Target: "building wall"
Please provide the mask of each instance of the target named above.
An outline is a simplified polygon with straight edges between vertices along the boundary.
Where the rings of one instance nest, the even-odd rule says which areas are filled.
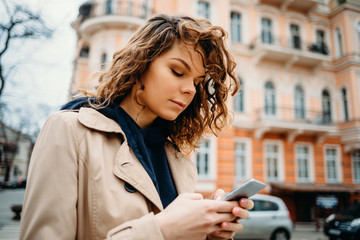
[[[196,190],[208,196],[219,187],[228,192],[247,178],[253,177],[267,183],[267,187],[261,192],[282,197],[289,208],[294,220],[309,221],[316,217],[325,217],[316,204],[316,196],[336,196],[339,200],[338,208],[345,207],[358,197],[351,189],[360,189],[359,184],[354,179],[354,152],[360,151],[360,39],[360,4],[353,0],[338,6],[335,0],[314,5],[316,1],[300,0],[291,1],[253,0],[201,0],[209,5],[209,18],[213,24],[221,26],[229,33],[227,44],[237,63],[236,74],[242,81],[243,108],[240,112],[235,109],[233,125],[223,131],[219,137],[203,137],[205,142],[193,157],[198,165],[199,173],[199,181]],[[102,14],[97,7],[97,15],[84,20],[80,17],[72,24],[78,35],[78,51],[75,57],[72,91],[71,96],[81,88],[94,88],[97,79],[90,76],[101,69],[102,54],[106,54],[106,64],[110,63],[112,54],[125,45],[134,31],[145,19],[133,13],[140,10],[136,8],[130,16],[120,10],[110,16]],[[132,5],[145,4],[155,13],[182,14],[198,16],[198,0],[138,0]],[[274,86],[276,114],[270,118],[265,113],[265,85],[269,80]],[[241,14],[241,41],[231,40],[231,12]],[[297,85],[302,88],[305,110],[304,119],[297,119],[294,115],[296,103],[295,97]],[[272,27],[271,44],[264,44],[262,38],[262,18],[270,19]],[[314,53],[308,49],[317,43],[318,30],[324,32],[323,41],[327,48],[328,54]],[[323,122],[324,107],[323,92],[329,92],[331,118],[331,122]],[[273,155],[278,157],[276,177],[272,180],[268,178],[269,162]],[[307,155],[308,166],[307,179],[299,177],[302,166],[299,159]],[[299,49],[295,49],[291,44],[296,44],[292,37],[291,24],[299,27]],[[328,170],[333,159],[336,177],[336,182],[330,182]],[[348,120],[345,116],[342,88],[347,90]],[[296,198],[307,197],[308,209],[300,208]],[[208,168],[202,168],[200,154],[208,154]],[[239,168],[236,162],[236,154],[243,154],[245,165]],[[84,45],[89,47],[89,57],[79,57],[80,50]],[[229,98],[229,108],[235,108],[234,98]],[[243,175],[236,175],[242,168],[246,168]],[[338,192],[333,190],[332,186],[340,187]],[[121,1],[123,9],[128,1]],[[267,152],[271,147],[276,153]],[[341,42],[337,35],[341,33]],[[105,3],[97,0],[97,4]]]

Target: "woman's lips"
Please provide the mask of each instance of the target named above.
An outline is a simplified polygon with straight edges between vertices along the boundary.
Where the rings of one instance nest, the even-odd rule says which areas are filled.
[[[176,104],[179,108],[183,109],[186,105],[185,103],[179,101],[171,100],[172,102]]]

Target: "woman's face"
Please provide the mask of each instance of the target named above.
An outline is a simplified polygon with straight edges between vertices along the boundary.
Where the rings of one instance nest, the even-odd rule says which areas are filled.
[[[152,62],[147,70],[141,77],[141,81],[145,88],[137,94],[138,100],[145,108],[141,114],[143,118],[150,120],[151,118],[153,120],[158,117],[168,120],[175,120],[189,105],[193,99],[196,92],[196,85],[203,81],[205,76],[205,70],[202,59],[200,54],[196,52],[190,47],[178,43],[174,43],[173,47],[168,51],[161,55],[156,60]]]

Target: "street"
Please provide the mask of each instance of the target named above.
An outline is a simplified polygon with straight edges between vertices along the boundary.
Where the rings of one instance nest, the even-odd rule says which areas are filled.
[[[11,205],[16,204],[22,204],[24,196],[24,189],[12,189],[10,190],[0,190],[0,239],[3,240],[13,240],[18,239],[20,222],[12,220],[14,213],[10,210]]]
[[[20,222],[12,220],[14,213],[10,210],[11,205],[16,204],[20,204],[23,202],[24,194],[24,189],[13,189],[9,190],[0,190],[0,240],[18,240]],[[296,224],[291,240],[327,240],[326,236],[321,232],[322,231],[317,232],[314,225],[308,224]]]

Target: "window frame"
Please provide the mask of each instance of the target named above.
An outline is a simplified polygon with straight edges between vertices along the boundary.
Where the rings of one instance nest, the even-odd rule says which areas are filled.
[[[322,110],[321,108],[322,116],[322,122],[326,124],[328,124],[332,122],[333,121],[332,110],[332,100],[330,91],[327,89],[323,89],[321,93],[321,104]],[[324,93],[327,93],[328,95],[329,96],[324,96]],[[328,107],[328,112],[326,112],[325,105],[327,109]],[[325,99],[325,97],[328,97],[328,99]],[[329,119],[326,118],[328,115]],[[327,103],[329,104],[326,104]]]
[[[216,148],[216,137],[206,137],[201,140],[201,144],[199,149],[198,147],[193,155],[193,160],[195,164],[197,169],[198,169],[197,157],[199,153],[199,150],[201,152],[206,150],[200,147],[202,147],[204,142],[208,142],[209,144],[208,148],[207,149],[208,151],[204,154],[208,154],[208,164],[207,168],[208,168],[207,174],[204,174],[200,172],[198,172],[198,180],[215,180],[216,174],[217,157]]]
[[[344,56],[344,47],[343,40],[344,42],[342,30],[340,26],[336,26],[334,29],[334,33],[335,51],[335,56],[336,58],[340,58]],[[340,40],[339,38],[340,36]]]
[[[314,182],[315,177],[314,176],[314,165],[313,148],[311,144],[304,142],[297,142],[294,147],[295,158],[296,174],[296,181],[299,183],[310,183]],[[308,157],[307,162],[308,160],[307,169],[308,177],[306,178],[301,178],[299,175],[300,167],[299,162],[298,147],[306,147],[308,150],[308,154],[307,152]]]
[[[276,88],[274,82],[271,80],[267,80],[264,85],[264,113],[266,117],[273,117],[277,115],[276,102]],[[271,86],[271,88],[266,87],[268,86]],[[270,99],[270,102],[267,100]],[[269,112],[268,110],[269,108]]]
[[[360,184],[360,149],[356,149],[358,150],[353,151],[351,155],[352,170],[353,182],[353,183],[358,184]],[[357,154],[358,154],[356,161],[354,159],[355,152]],[[355,168],[355,162],[356,162],[358,167],[358,169]]]
[[[295,84],[294,97],[295,119],[306,119],[306,115],[305,96],[304,89],[301,85],[297,84],[296,86]],[[301,90],[301,92],[297,91],[300,90]],[[300,103],[300,106],[297,105]],[[299,115],[300,113],[300,117]]]
[[[283,142],[279,140],[265,140],[263,144],[264,160],[264,175],[267,182],[280,182],[284,180],[284,151]],[[268,163],[268,155],[267,146],[270,145],[276,145],[278,150],[277,154],[278,156],[276,164],[277,173],[277,177],[269,177],[268,174],[269,167],[267,163]]]
[[[237,93],[234,97],[234,112],[239,113],[243,113],[245,112],[244,95],[244,82],[242,78],[240,77],[238,77],[240,85],[240,87]]]
[[[261,16],[260,21],[260,40],[262,44],[274,44],[274,22],[272,18],[268,16]],[[265,20],[269,20],[270,25],[266,27],[268,27],[268,29],[264,29],[263,21]],[[267,37],[265,42],[265,36]]]
[[[349,93],[348,88],[346,86],[342,86],[340,89],[341,101],[341,107],[342,119],[345,123],[346,122],[350,120],[350,109]],[[345,97],[344,94],[344,90],[345,92]]]
[[[243,26],[243,17],[242,13],[238,11],[232,10],[230,13],[230,33],[231,41],[234,43],[242,43],[244,42],[243,35],[243,30],[242,32]],[[235,14],[239,16],[239,18],[234,20],[233,17],[233,13],[235,16]],[[233,26],[236,30],[237,36],[234,35]]]
[[[244,181],[252,176],[252,143],[251,138],[239,137],[238,137],[234,139],[234,169],[235,183],[238,182]],[[237,152],[238,154],[237,147],[236,149],[237,144],[244,144],[245,146],[245,154],[244,158],[245,170],[245,174],[242,176],[237,174]]]
[[[207,19],[211,21],[211,3],[209,1],[203,0],[198,0],[197,2],[197,6],[196,10],[197,8],[196,14],[198,17]],[[207,9],[201,9],[201,3],[205,6],[207,6]],[[203,11],[205,15],[201,15],[203,14]]]
[[[290,38],[291,48],[294,49],[298,50],[302,50],[303,48],[301,33],[302,30],[300,24],[293,22],[292,21],[289,25]],[[292,27],[296,27],[297,34],[294,34],[293,29]],[[296,39],[297,38],[298,38],[298,42],[297,44]],[[296,45],[298,44],[298,46]]]
[[[323,151],[324,157],[324,166],[326,183],[333,184],[338,184],[342,182],[342,163],[341,165],[342,160],[341,159],[340,146],[337,145],[327,144],[325,145],[324,146],[324,153]],[[335,150],[336,155],[334,156],[336,157],[335,160],[333,168],[336,175],[334,179],[329,179],[329,166],[328,164],[329,160],[327,154],[327,150],[330,150],[328,149]]]

